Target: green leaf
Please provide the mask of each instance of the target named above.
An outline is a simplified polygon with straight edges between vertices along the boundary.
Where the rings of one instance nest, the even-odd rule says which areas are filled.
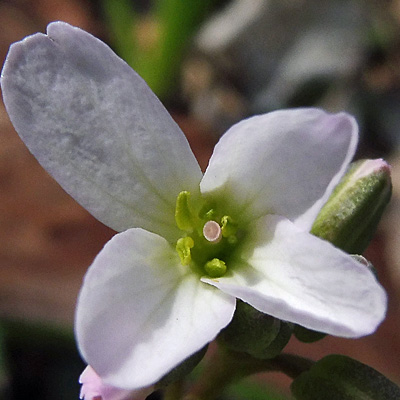
[[[133,31],[134,23],[136,20],[136,15],[134,11],[130,0],[102,0],[102,6],[109,29],[111,33],[114,47],[119,56],[127,62],[132,67],[133,67],[138,56],[136,42]]]
[[[157,44],[152,51],[148,53],[146,58],[137,61],[143,61],[136,64],[135,67],[138,73],[143,77],[154,92],[160,97],[164,97],[177,81],[179,69],[184,53],[190,43],[193,36],[200,23],[211,11],[215,0],[204,0],[200,1],[194,0],[155,0],[153,12],[155,20],[159,23],[159,29],[161,33]]]
[[[236,384],[230,386],[224,393],[223,399],[236,400],[287,400],[287,398],[272,388],[268,387],[264,384],[257,382],[253,380],[244,380]]]
[[[293,394],[297,400],[390,400],[400,400],[400,388],[380,373],[372,368],[355,360],[345,356],[339,355],[331,355],[322,359],[313,365],[310,370],[303,373],[292,382],[291,389]]]
[[[326,336],[326,334],[312,330],[311,330],[299,325],[294,325],[294,329],[293,332],[296,338],[300,341],[306,343],[312,343],[318,341],[322,339]]]

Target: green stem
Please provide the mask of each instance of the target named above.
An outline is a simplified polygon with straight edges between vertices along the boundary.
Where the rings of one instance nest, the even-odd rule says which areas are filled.
[[[298,356],[287,354],[282,354],[270,360],[263,360],[252,357],[244,353],[233,352],[223,348],[219,348],[206,363],[203,374],[184,398],[184,400],[212,400],[218,397],[228,385],[240,379],[258,372],[278,371],[284,373],[293,379],[303,372],[307,370],[313,365],[313,361]]]
[[[273,370],[281,372],[293,379],[297,377],[302,373],[310,369],[315,362],[309,359],[302,357],[290,354],[280,354],[280,355],[271,360],[269,360],[272,366]]]

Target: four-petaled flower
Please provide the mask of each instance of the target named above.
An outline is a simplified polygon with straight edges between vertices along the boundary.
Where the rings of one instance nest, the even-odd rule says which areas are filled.
[[[1,81],[5,105],[14,126],[32,153],[64,189],[101,221],[119,232],[96,257],[85,278],[78,302],[76,318],[76,334],[81,354],[107,384],[131,390],[152,385],[173,368],[213,339],[232,319],[237,298],[270,315],[316,330],[343,337],[357,337],[372,333],[383,319],[386,308],[386,295],[370,270],[330,244],[308,233],[314,219],[345,171],[355,151],[358,136],[356,121],[346,113],[330,114],[318,109],[300,109],[277,111],[247,119],[233,126],[219,141],[203,176],[183,134],[142,79],[103,43],[86,32],[61,22],[49,24],[47,34],[35,34],[12,46],[4,67]]]

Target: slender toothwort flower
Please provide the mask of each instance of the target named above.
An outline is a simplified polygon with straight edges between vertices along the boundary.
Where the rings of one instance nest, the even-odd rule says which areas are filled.
[[[346,113],[330,114],[318,109],[300,109],[277,111],[247,119],[233,126],[219,141],[203,176],[183,134],[142,79],[106,45],[86,32],[61,22],[49,24],[47,35],[37,33],[12,46],[3,69],[1,83],[5,105],[13,125],[32,153],[61,186],[103,223],[120,232],[107,243],[87,272],[77,305],[76,334],[81,353],[106,384],[129,390],[152,385],[173,368],[213,339],[232,320],[237,297],[264,313],[319,331],[343,337],[357,337],[372,333],[385,316],[386,295],[371,271],[337,248],[309,233],[314,219],[345,171],[354,154],[358,135],[356,121]]]

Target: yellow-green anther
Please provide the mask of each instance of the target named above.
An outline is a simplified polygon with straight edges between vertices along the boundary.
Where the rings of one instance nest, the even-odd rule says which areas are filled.
[[[391,187],[390,166],[383,160],[363,160],[353,163],[348,172],[337,186],[317,217],[311,229],[311,233],[328,241],[350,254],[360,254],[365,250],[375,231],[379,221],[391,195]]]
[[[179,192],[176,202],[175,217],[176,223],[179,229],[189,232],[193,231],[195,223],[194,218],[190,210],[189,204],[190,192],[186,191]]]
[[[207,274],[212,278],[216,278],[221,277],[226,273],[227,269],[225,262],[217,258],[215,258],[210,261],[209,261],[205,264],[204,268]]]
[[[194,246],[194,242],[192,238],[188,236],[188,237],[181,238],[177,241],[176,248],[176,249],[181,260],[182,265],[189,265],[191,261],[191,250]]]
[[[214,209],[211,209],[209,210],[205,213],[203,218],[207,220],[213,220],[215,217],[216,213]]]
[[[206,202],[201,208],[198,215],[200,219],[205,220],[211,220],[215,219],[215,217],[216,213],[215,210],[210,204]]]
[[[222,236],[225,237],[229,237],[235,235],[237,231],[237,225],[230,216],[223,216],[221,220],[221,224]]]

